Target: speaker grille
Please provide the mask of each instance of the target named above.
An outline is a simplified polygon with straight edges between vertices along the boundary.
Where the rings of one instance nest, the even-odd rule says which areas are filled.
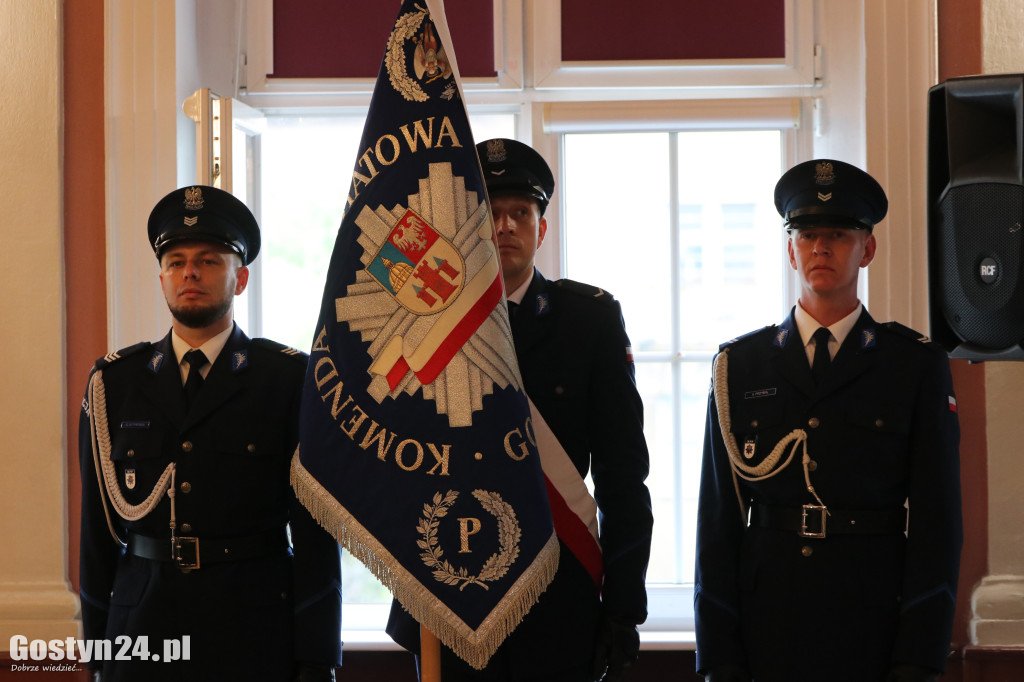
[[[948,324],[963,341],[991,349],[1002,349],[1017,345],[1024,337],[1024,283],[1021,278],[1022,248],[1022,221],[1024,217],[1024,186],[999,183],[980,183],[952,187],[939,203],[938,232],[942,246],[940,257],[940,278],[945,294],[942,304],[942,312]],[[983,261],[996,264],[995,280],[986,284],[981,277]]]

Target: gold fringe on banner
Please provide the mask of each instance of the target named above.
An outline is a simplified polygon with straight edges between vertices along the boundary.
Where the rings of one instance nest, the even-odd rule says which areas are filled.
[[[538,556],[475,631],[397,562],[388,550],[372,536],[302,465],[297,447],[292,459],[291,482],[298,498],[311,514],[340,544],[369,569],[414,618],[432,632],[459,657],[476,669],[483,669],[502,642],[519,624],[552,580],[558,567],[559,544],[554,531]]]

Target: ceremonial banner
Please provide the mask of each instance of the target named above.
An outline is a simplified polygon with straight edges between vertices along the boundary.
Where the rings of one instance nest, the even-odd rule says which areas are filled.
[[[515,359],[486,194],[441,7],[423,0],[405,0],[390,36],[370,106],[327,278],[304,390],[299,449],[292,463],[292,485],[315,517],[386,586],[411,615],[472,666],[482,668],[552,580],[558,564],[558,550],[528,402]]]

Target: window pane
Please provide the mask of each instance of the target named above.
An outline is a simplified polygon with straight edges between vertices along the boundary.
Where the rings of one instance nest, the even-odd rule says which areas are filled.
[[[637,382],[645,406],[645,432],[651,456],[650,490],[656,518],[648,583],[692,584],[695,556],[695,525],[699,477],[712,357],[720,342],[778,319],[784,308],[783,273],[787,263],[780,220],[773,205],[774,185],[780,173],[781,132],[773,131],[616,134],[566,134],[564,140],[565,257],[568,276],[608,289],[620,300],[636,359]]]
[[[343,212],[363,124],[362,117],[270,116],[262,138],[262,239],[261,263],[263,282],[263,335],[299,349],[307,350],[311,347],[329,260]]]
[[[565,239],[568,277],[608,289],[624,304],[633,351],[669,351],[671,339],[671,321],[663,313],[662,303],[670,289],[672,271],[669,189],[669,133],[637,133],[633,134],[581,134],[564,136],[564,169]]]
[[[682,132],[678,136],[680,166],[678,172],[678,200],[685,205],[699,204],[703,207],[701,229],[680,231],[681,248],[700,246],[702,255],[699,280],[686,272],[693,267],[686,259],[681,262],[680,318],[688,323],[682,348],[690,350],[716,349],[719,344],[738,335],[776,321],[782,311],[784,292],[783,274],[785,266],[781,221],[774,207],[774,187],[781,172],[781,135],[779,131],[755,131],[721,132]]]

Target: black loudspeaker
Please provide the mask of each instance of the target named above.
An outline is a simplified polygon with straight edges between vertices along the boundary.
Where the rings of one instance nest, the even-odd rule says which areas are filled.
[[[929,89],[928,206],[928,263],[931,337],[953,357],[971,360],[1024,360],[1024,170],[1024,74],[954,78]]]

